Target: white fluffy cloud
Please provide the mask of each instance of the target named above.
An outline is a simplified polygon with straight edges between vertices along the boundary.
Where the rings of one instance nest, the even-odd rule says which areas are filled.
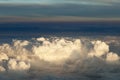
[[[39,75],[47,74],[50,72],[55,73],[57,74],[61,72],[63,73],[68,72],[68,73],[72,72],[76,72],[75,74],[81,73],[90,74],[88,73],[92,74],[97,72],[102,71],[102,73],[110,72],[111,71],[115,71],[117,68],[119,71],[120,63],[120,58],[118,54],[113,52],[110,52],[109,47],[109,45],[104,42],[99,40],[93,41],[88,40],[88,41],[83,40],[79,39],[73,39],[57,38],[51,39],[42,37],[40,38],[34,39],[30,41],[24,40],[13,40],[13,43],[11,44],[4,44],[0,45],[0,73],[1,71],[0,77],[2,74],[2,72],[8,73],[13,71],[14,72],[23,72],[27,74],[23,77],[28,77],[33,75],[31,74],[35,74],[37,78],[40,78]]]
[[[1,53],[0,56],[0,61],[4,60],[8,60],[8,56],[4,53]]]
[[[30,68],[30,64],[28,64],[23,61],[18,61],[14,59],[10,59],[8,62],[8,66],[9,70],[16,70],[21,71],[28,70]]]
[[[110,52],[110,53],[107,54],[107,56],[106,60],[109,62],[113,62],[114,63],[119,61],[120,59],[120,57],[115,53]]]
[[[104,42],[98,41],[94,41],[91,43],[95,46],[94,47],[93,51],[90,52],[90,55],[93,56],[98,56],[98,57],[108,53],[109,51],[109,45],[108,45]]]

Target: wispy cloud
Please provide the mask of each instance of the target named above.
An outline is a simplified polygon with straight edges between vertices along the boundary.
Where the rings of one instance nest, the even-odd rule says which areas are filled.
[[[22,5],[16,6],[18,5],[0,5],[0,16],[16,16],[31,17],[40,17],[38,18],[45,17],[60,16],[69,16],[84,17],[92,17],[103,18],[107,18],[107,17],[109,18],[118,17],[116,18],[120,17],[120,13],[119,8],[120,6],[99,6],[91,5],[93,6],[86,5],[88,6],[82,5],[69,4],[66,4],[62,5],[51,5],[45,6],[37,5],[29,6],[31,5],[25,6],[27,5],[22,6],[24,5],[20,6]]]
[[[91,20],[93,18],[102,18],[117,19],[115,18],[119,19],[120,17],[120,10],[119,12],[120,4],[119,6],[120,2],[119,0],[88,0],[57,0],[0,0],[0,16],[2,17],[1,21],[2,20],[5,20],[3,19],[4,17],[6,19],[7,16],[9,16],[13,19],[15,17],[19,17],[36,18],[34,19],[38,18],[42,19],[47,17],[48,18],[53,18],[57,17],[57,18],[61,16],[67,17],[71,16],[75,18],[80,17],[89,18],[90,16]],[[63,19],[65,19],[64,17]]]
[[[0,3],[19,3],[32,4],[36,3],[37,4],[62,4],[67,3],[70,4],[68,3],[78,4],[91,5],[111,5],[115,3],[120,3],[120,1],[118,0],[0,0]]]
[[[108,21],[111,22],[116,21],[120,21],[120,18],[101,18],[87,17],[82,17],[68,16],[59,16],[45,17],[39,18],[41,17],[25,17],[19,16],[21,17],[15,16],[6,16],[4,17],[0,17],[0,22],[104,22]]]

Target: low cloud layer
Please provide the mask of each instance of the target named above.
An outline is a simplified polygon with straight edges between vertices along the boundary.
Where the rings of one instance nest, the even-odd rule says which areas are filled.
[[[9,80],[35,80],[47,80],[52,79],[59,80],[80,79],[86,80],[95,79],[103,80],[110,79],[114,79],[119,80],[119,78],[118,76],[120,75],[119,70],[120,72],[120,56],[116,53],[110,51],[109,45],[104,42],[100,40],[86,40],[65,38],[55,38],[57,37],[51,38],[46,38],[42,37],[40,38],[34,38],[28,41],[26,40],[12,40],[14,41],[10,43],[12,44],[5,43],[1,44],[0,47],[0,79]]]

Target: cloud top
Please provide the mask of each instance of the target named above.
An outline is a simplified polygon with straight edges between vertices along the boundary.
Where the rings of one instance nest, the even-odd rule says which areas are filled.
[[[116,53],[110,51],[109,49],[109,45],[104,42],[100,40],[83,40],[79,39],[61,38],[46,38],[43,37],[39,38],[35,38],[29,41],[27,40],[13,40],[12,44],[4,44],[0,45],[0,75],[4,80],[17,79],[21,76],[22,79],[25,79],[25,77],[31,80],[34,79],[40,79],[44,77],[46,78],[45,75],[49,75],[50,72],[52,74],[56,77],[51,77],[53,78],[58,77],[54,75],[56,74],[62,77],[61,73],[72,75],[70,74],[74,74],[77,79],[78,76],[76,75],[80,74],[79,78],[83,78],[84,76],[85,80],[88,78],[88,77],[94,79],[93,78],[97,77],[96,74],[100,75],[98,76],[105,75],[101,77],[103,77],[108,74],[113,74],[113,72],[117,73],[116,68],[119,72],[120,68],[120,56]],[[1,74],[5,73],[8,74],[8,79],[4,76]],[[12,78],[11,76],[15,75],[13,74],[17,74],[16,77]],[[92,75],[95,77],[89,77],[92,76]],[[32,77],[34,78],[30,78],[30,76]]]

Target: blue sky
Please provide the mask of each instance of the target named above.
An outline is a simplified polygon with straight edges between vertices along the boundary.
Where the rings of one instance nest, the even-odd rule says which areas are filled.
[[[112,19],[119,20],[120,16],[120,9],[119,11],[120,5],[120,0],[0,0],[0,21],[13,20],[13,21],[17,19],[26,20],[30,20],[28,19],[35,20],[68,20],[85,20],[108,19],[108,20]]]

